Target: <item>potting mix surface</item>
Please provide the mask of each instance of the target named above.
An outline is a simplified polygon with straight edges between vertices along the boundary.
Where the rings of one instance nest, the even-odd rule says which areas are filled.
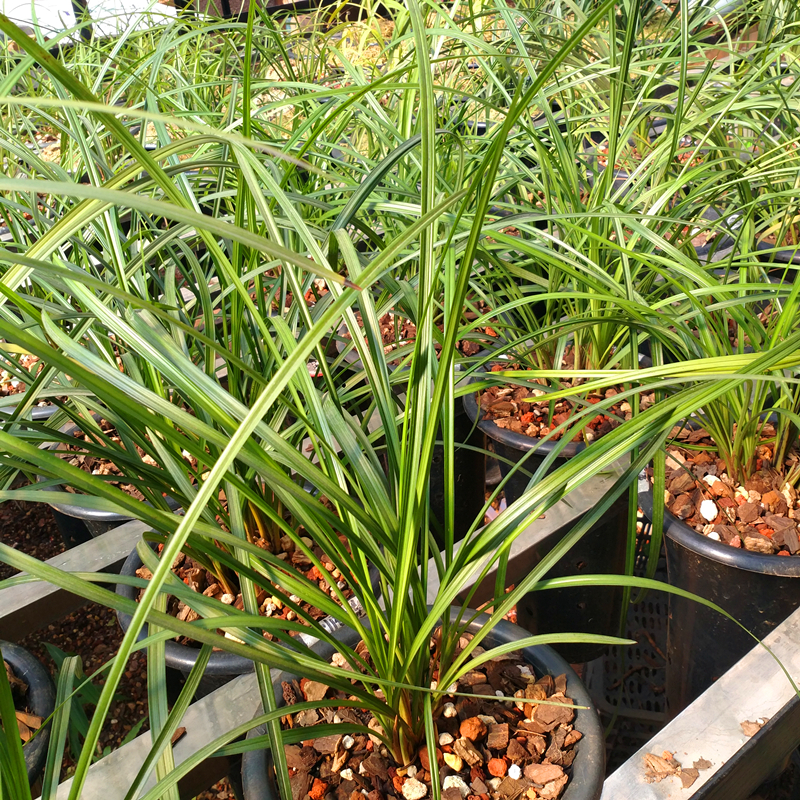
[[[471,696],[452,696],[443,703],[435,720],[438,742],[436,752],[444,799],[512,800],[518,798],[553,800],[561,795],[569,780],[571,764],[579,753],[581,734],[574,726],[575,713],[568,695],[566,676],[535,676],[533,668],[516,653],[497,657],[467,674],[458,682],[457,691]],[[293,800],[333,798],[337,800],[359,800],[366,794],[368,800],[420,800],[430,796],[430,760],[427,746],[421,746],[414,761],[407,766],[396,763],[378,735],[348,734],[312,738],[314,724],[337,722],[364,725],[380,732],[380,723],[367,712],[344,708],[309,710],[290,715],[291,727],[309,727],[309,738],[300,745],[285,746],[293,792]],[[288,704],[347,696],[323,684],[305,679],[283,684],[284,698]],[[346,661],[337,653],[331,663],[341,666]],[[497,700],[498,695],[519,698],[514,702]]]
[[[561,439],[565,431],[553,431],[574,416],[578,404],[568,399],[556,400],[551,407],[547,399],[547,392],[533,383],[526,386],[511,384],[504,386],[492,386],[479,395],[478,400],[483,420],[491,420],[500,428],[533,438],[543,438],[550,435],[550,442]],[[632,416],[632,407],[625,399],[609,407],[608,413],[600,413],[591,418],[581,432],[575,435],[574,441],[588,443],[604,435]],[[604,399],[612,398],[619,393],[619,389],[611,388],[602,393],[589,393],[584,399],[587,404],[595,404]],[[515,367],[504,365],[494,365],[492,371],[515,369]]]
[[[798,455],[791,452],[785,465],[773,465],[774,445],[766,442],[759,447],[754,471],[741,485],[727,475],[725,462],[716,455],[713,442],[706,431],[677,428],[673,432],[674,444],[668,447],[667,466],[667,480],[664,501],[672,514],[699,533],[722,543],[763,555],[796,556],[800,554],[798,494],[793,485],[785,480],[786,469],[798,464]],[[770,435],[769,424],[764,433]]]
[[[336,598],[333,583],[347,600],[354,595],[345,579],[327,555],[306,536],[305,541],[319,559],[325,569],[322,574],[301,549],[296,548],[290,537],[282,537],[280,557],[308,579],[315,582],[321,590]],[[191,557],[181,552],[173,564],[173,572],[192,590],[242,610],[244,606],[242,596],[235,586],[226,586],[220,578],[209,571]],[[294,603],[315,620],[322,619],[325,613],[296,595],[282,597],[256,586],[256,600],[261,614],[270,618],[303,621],[289,605]],[[199,618],[199,614],[177,598],[171,597],[166,611],[181,620],[191,622]],[[153,576],[147,567],[142,566],[135,571],[138,577],[148,580]],[[184,637],[175,637],[179,643],[198,647],[195,642]],[[264,637],[270,641],[275,638],[271,633],[264,631]]]

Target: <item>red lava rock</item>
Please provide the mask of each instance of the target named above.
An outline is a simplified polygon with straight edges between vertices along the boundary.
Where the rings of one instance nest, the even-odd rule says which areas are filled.
[[[395,774],[392,778],[392,783],[395,790],[398,794],[402,794],[402,787],[404,782],[403,778]]]
[[[478,780],[483,781],[485,775],[483,769],[479,766],[474,766],[470,768],[470,782],[474,782]]]
[[[474,742],[483,738],[487,732],[487,727],[483,721],[476,717],[472,717],[462,721],[459,729],[462,736]]]
[[[328,784],[318,778],[315,778],[311,788],[308,793],[311,800],[322,800],[328,787]]]
[[[487,767],[490,774],[495,777],[505,777],[507,770],[507,765],[505,760],[500,758],[493,758],[489,760]]]

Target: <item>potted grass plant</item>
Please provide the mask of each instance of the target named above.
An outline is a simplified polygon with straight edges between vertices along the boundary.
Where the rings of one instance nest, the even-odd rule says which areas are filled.
[[[798,393],[795,370],[782,367],[777,359],[797,337],[797,294],[794,283],[740,283],[714,294],[719,310],[710,312],[700,330],[696,351],[703,355],[753,352],[759,366],[753,371],[763,377],[745,383],[696,411],[670,434],[665,456],[650,475],[654,487],[642,499],[644,511],[660,524],[662,514],[670,582],[727,606],[733,615],[758,636],[763,637],[800,603],[800,546],[795,515],[798,476]],[[672,597],[667,679],[669,708],[672,714],[684,707],[745,653],[750,644],[734,629]],[[752,295],[749,303],[741,304],[744,293]],[[738,306],[728,305],[738,298]]]

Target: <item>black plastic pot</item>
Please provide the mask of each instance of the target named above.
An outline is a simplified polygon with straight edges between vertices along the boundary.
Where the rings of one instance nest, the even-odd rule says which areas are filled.
[[[48,420],[58,411],[58,407],[53,405],[39,406],[38,405],[31,408],[27,413],[26,418],[30,419],[35,422],[42,422]],[[16,406],[11,406],[0,410],[0,416],[5,417],[10,416],[13,412]],[[22,399],[22,394],[17,396]]]
[[[760,261],[771,265],[768,269],[768,273],[774,276],[788,279],[793,282],[800,267],[800,245],[795,249],[782,250],[776,251],[775,246],[762,242],[756,243],[757,256]]]
[[[4,641],[0,641],[0,648],[3,660],[9,664],[16,677],[28,684],[27,703],[31,713],[46,720],[54,712],[56,695],[52,680],[47,670],[32,654],[20,646]],[[43,772],[45,766],[50,735],[50,727],[48,722],[35,736],[32,740],[23,746],[29,783],[33,784]]]
[[[91,540],[118,526],[133,521],[132,517],[112,512],[107,512],[79,507],[68,502],[50,504],[60,533],[66,547],[70,548]],[[169,497],[165,500],[173,511],[177,511],[180,507],[176,501]],[[77,426],[71,424],[62,429],[62,433],[69,434],[77,430]],[[57,449],[58,445],[53,445],[50,449]],[[68,493],[64,492],[65,498],[70,497]],[[56,491],[61,487],[51,487]]]
[[[571,631],[581,633],[617,635],[622,608],[622,591],[621,587],[585,586],[566,589],[531,592],[522,599],[517,608],[517,619],[520,625],[537,634]],[[583,574],[624,574],[628,531],[628,498],[623,494],[608,511],[605,516],[566,553],[547,574],[548,578],[564,577]],[[513,467],[525,458],[522,468],[532,475],[558,443],[534,438],[500,428],[491,420],[482,420],[475,395],[471,393],[463,397],[464,407],[470,420],[491,439],[503,479],[511,473]],[[560,644],[553,647],[571,663],[581,663],[602,656],[604,647],[592,644]],[[522,495],[527,488],[530,477],[517,470],[503,486],[508,506]],[[557,544],[565,531],[557,530],[541,542],[532,559],[530,569],[534,568]],[[569,443],[560,454],[559,459],[571,458],[586,447],[581,443]]]
[[[248,658],[221,651],[214,651],[211,655],[196,693],[198,699],[211,693],[239,675],[250,673],[254,670],[254,662]],[[171,639],[165,642],[165,659],[168,683],[171,689],[178,689],[195,664],[200,649],[178,643]],[[121,576],[135,577],[137,571],[143,564],[135,548],[124,563],[120,572]],[[136,601],[139,589],[131,585],[117,584],[115,590],[119,596]],[[123,632],[127,632],[133,616],[121,611],[117,611],[117,618]],[[378,597],[380,592],[378,571],[371,566],[370,575],[374,595]],[[146,638],[147,632],[146,627],[140,632],[139,640]],[[337,623],[328,627],[334,630]]]
[[[583,735],[577,747],[576,757],[570,771],[570,780],[560,800],[599,800],[604,778],[605,751],[602,726],[592,701],[585,687],[568,663],[549,646],[523,648],[521,656],[532,665],[537,676],[548,674],[555,676],[565,673],[567,677],[567,693],[576,705],[587,707],[577,709],[574,725]],[[279,800],[280,796],[275,782],[269,750],[255,750],[244,753],[242,761],[242,779],[245,800]],[[485,639],[484,645],[488,648],[518,641],[527,636],[527,632],[515,624],[503,621],[497,625]],[[353,648],[358,642],[358,635],[350,629],[345,629],[336,636]],[[281,682],[300,678],[285,672],[275,680],[276,698],[282,698]],[[467,629],[472,633],[478,633],[489,617],[480,614]],[[265,734],[263,726],[249,731],[248,738]],[[451,620],[456,616],[452,610]],[[328,655],[329,647],[323,654]]]
[[[665,509],[664,530],[669,584],[715,602],[759,638],[765,637],[800,605],[800,557],[767,556],[732,547],[699,534]],[[667,711],[671,717],[679,713],[755,646],[754,638],[729,619],[699,603],[670,594],[669,601],[666,688]],[[652,518],[653,492],[649,489],[640,493],[640,505],[646,517]]]

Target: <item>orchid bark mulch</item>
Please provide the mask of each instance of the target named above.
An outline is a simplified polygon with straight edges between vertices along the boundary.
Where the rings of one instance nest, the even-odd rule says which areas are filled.
[[[443,800],[517,800],[554,800],[561,795],[569,780],[570,768],[578,751],[581,734],[573,725],[575,713],[567,693],[566,676],[535,675],[531,666],[514,653],[495,658],[467,674],[457,683],[457,693],[444,702],[436,716],[438,762]],[[377,735],[347,734],[313,738],[313,726],[319,723],[340,722],[363,725],[380,732],[380,723],[368,713],[347,708],[304,711],[283,718],[293,727],[309,727],[309,738],[300,745],[285,746],[294,800],[334,798],[338,800],[358,800],[365,795],[370,800],[419,800],[432,796],[430,762],[427,746],[421,745],[412,764],[398,765]],[[305,680],[283,683],[283,695],[290,709],[292,703],[342,696],[322,683]],[[500,701],[497,696],[518,697],[516,701]]]
[[[521,386],[514,384],[489,387],[477,397],[483,420],[491,420],[500,428],[533,438],[542,438],[549,436],[553,442],[563,437],[563,431],[552,432],[555,428],[568,421],[582,405],[568,398],[549,402],[544,388],[538,388],[536,383],[532,381],[529,385]],[[624,421],[632,419],[632,407],[626,399],[621,399],[605,411],[590,418],[587,424],[574,440],[590,442],[608,433]],[[582,403],[592,405],[620,394],[620,388],[610,388],[602,392],[590,392],[580,399]],[[640,408],[646,408],[654,402],[652,395],[643,395]],[[495,364],[491,370],[496,372],[519,368],[516,366]],[[580,386],[575,386],[575,397],[581,397]],[[563,368],[571,369],[571,365],[567,362]]]
[[[725,463],[715,452],[713,442],[705,430],[674,429],[673,444],[668,448],[667,479],[664,501],[670,512],[700,534],[728,545],[764,555],[800,556],[800,509],[797,491],[784,477],[786,465],[773,465],[774,446],[768,442],[760,445],[752,474],[741,484],[728,475]],[[797,454],[789,454],[790,466],[797,462]]]

